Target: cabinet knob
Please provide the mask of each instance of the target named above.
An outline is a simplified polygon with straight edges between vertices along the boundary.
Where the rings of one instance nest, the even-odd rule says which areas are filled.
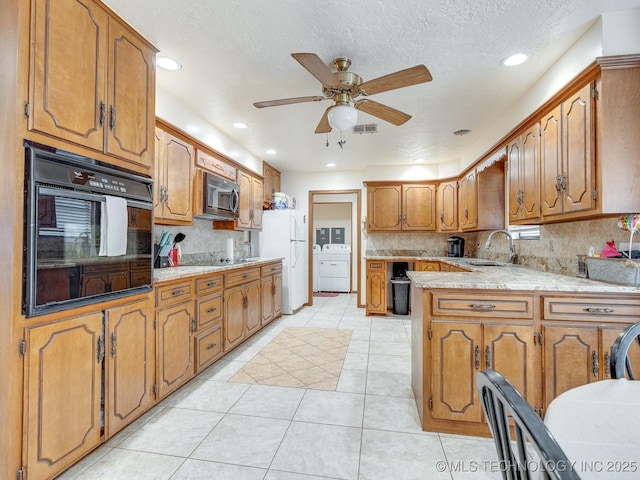
[[[217,343],[215,343],[208,345],[206,348],[206,350],[210,350],[216,347],[217,345]]]

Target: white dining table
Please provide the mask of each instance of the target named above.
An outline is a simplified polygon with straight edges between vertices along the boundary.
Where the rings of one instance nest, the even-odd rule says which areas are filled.
[[[554,399],[548,407],[544,422],[555,438],[571,463],[572,467],[582,480],[627,479],[640,479],[640,381],[631,381],[624,379],[600,381],[577,387],[565,392]]]

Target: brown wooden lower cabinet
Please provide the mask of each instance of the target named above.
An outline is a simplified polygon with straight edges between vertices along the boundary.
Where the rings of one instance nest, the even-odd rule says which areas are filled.
[[[519,390],[534,409],[542,416],[553,399],[569,389],[594,381],[610,378],[609,355],[612,345],[620,331],[640,317],[640,295],[588,294],[559,295],[543,292],[536,293],[511,291],[422,289],[412,286],[412,386],[424,430],[486,436],[490,435],[480,404],[475,379],[476,373],[489,367],[499,371]],[[635,345],[629,354],[635,371],[640,371],[640,346]]]
[[[102,334],[102,312],[97,312],[85,316],[73,317],[53,323],[26,329],[25,382],[24,428],[23,449],[30,480],[51,478],[68,467],[99,444],[102,436],[101,409],[102,358],[104,346]]]
[[[243,342],[252,333],[260,328],[261,314],[260,280],[253,280],[247,283],[239,285],[225,290],[224,297],[225,301],[224,324],[224,351],[227,352]]]
[[[155,379],[156,339],[152,303],[149,298],[123,306],[111,308],[105,311],[106,350],[105,355],[105,395],[108,407],[106,418],[106,430],[109,438],[115,434],[147,410],[155,401],[154,385]]]
[[[278,263],[265,266],[261,268],[261,273],[262,313],[261,326],[265,326],[276,318],[282,315],[282,265],[279,261]]]
[[[377,314],[386,314],[387,310],[387,284],[386,261],[382,260],[366,260],[366,315]]]

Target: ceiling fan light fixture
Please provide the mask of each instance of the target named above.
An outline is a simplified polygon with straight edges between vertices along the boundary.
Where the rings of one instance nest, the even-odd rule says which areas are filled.
[[[329,124],[333,129],[342,130],[347,130],[353,128],[357,122],[357,110],[348,104],[339,104],[329,109],[327,117]]]

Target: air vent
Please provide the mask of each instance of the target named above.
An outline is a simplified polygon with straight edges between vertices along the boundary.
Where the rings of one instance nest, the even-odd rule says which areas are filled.
[[[353,126],[353,133],[361,134],[368,133],[377,133],[377,124],[362,124],[358,125]]]

